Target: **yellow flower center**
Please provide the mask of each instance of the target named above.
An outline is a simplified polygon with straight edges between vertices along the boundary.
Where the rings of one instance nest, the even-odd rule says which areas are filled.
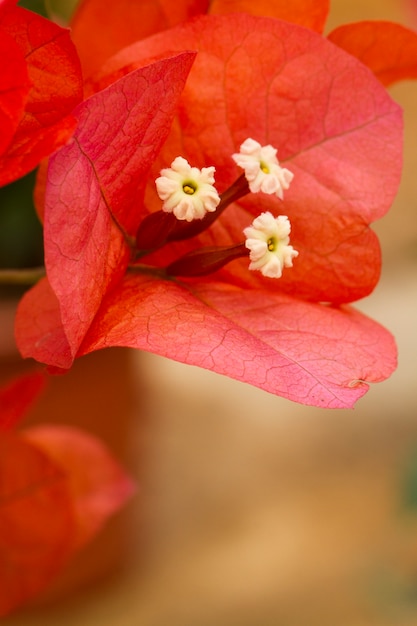
[[[196,186],[191,183],[184,183],[183,185],[183,189],[184,193],[189,194],[187,195],[192,195],[196,192],[197,188]]]
[[[271,252],[275,251],[276,247],[276,243],[275,239],[271,237],[271,238],[268,239],[267,244],[268,251],[272,251]]]
[[[270,169],[269,168],[265,163],[261,161],[260,163],[260,167],[261,171],[265,174],[269,174],[270,173]]]

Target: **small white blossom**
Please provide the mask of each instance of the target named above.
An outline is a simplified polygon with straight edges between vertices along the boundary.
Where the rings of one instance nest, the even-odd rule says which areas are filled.
[[[271,145],[262,146],[255,140],[249,138],[244,141],[240,147],[240,152],[232,155],[233,160],[245,171],[245,176],[248,182],[250,191],[254,193],[261,191],[267,194],[274,194],[282,200],[284,190],[288,189],[294,175],[287,169],[280,166],[276,156],[277,150]]]
[[[221,200],[214,186],[214,167],[208,167],[200,169],[190,166],[186,159],[177,156],[172,163],[170,168],[166,168],[161,171],[161,176],[155,180],[158,195],[163,202],[163,210],[174,214],[179,220],[185,220],[189,222],[195,219],[202,219],[206,213],[214,211]]]
[[[276,218],[269,212],[265,212],[256,217],[251,226],[243,230],[246,237],[245,245],[250,251],[249,257],[251,262],[249,266],[249,270],[260,270],[263,275],[270,278],[280,278],[284,267],[293,267],[292,259],[298,256],[298,252],[289,243],[289,235],[291,230],[291,226],[287,216],[279,216]]]

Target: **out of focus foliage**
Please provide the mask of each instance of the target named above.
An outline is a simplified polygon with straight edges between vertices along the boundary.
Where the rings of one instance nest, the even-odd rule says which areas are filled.
[[[17,268],[37,266],[43,264],[42,228],[35,212],[32,198],[35,175],[34,171],[23,178],[0,189],[0,268]]]

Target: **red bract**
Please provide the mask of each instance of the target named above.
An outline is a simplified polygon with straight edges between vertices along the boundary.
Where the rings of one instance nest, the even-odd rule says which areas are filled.
[[[133,491],[132,481],[114,460],[111,455],[98,440],[78,430],[60,426],[33,427],[17,433],[12,428],[39,394],[46,380],[43,375],[35,373],[16,380],[0,391],[0,616],[4,616],[16,607],[30,599],[48,585],[64,566],[73,553],[96,533],[110,515],[120,508]]]
[[[0,390],[0,431],[9,430],[16,426],[34,402],[44,387],[46,382],[45,376],[41,372],[36,372],[12,381],[7,386]]]
[[[367,390],[366,382],[384,379],[395,367],[395,344],[388,332],[352,309],[334,306],[369,294],[378,280],[380,265],[379,245],[368,224],[388,210],[398,186],[401,169],[401,111],[366,67],[313,32],[282,21],[243,15],[202,17],[135,44],[110,60],[96,79],[96,89],[110,82],[110,86],[78,107],[80,124],[73,143],[59,151],[50,161],[45,206],[45,246],[49,281],[43,281],[24,297],[17,316],[17,337],[22,354],[57,367],[69,368],[74,358],[96,349],[116,344],[136,347],[220,372],[299,402],[328,407],[351,406]],[[277,283],[248,270],[248,260],[237,260],[211,277],[175,281],[163,278],[157,271],[128,266],[137,228],[147,214],[160,208],[153,182],[160,169],[180,154],[199,167],[215,165],[219,191],[224,191],[240,174],[230,156],[248,136],[278,148],[280,161],[296,175],[283,203],[268,196],[248,196],[227,208],[211,227],[191,240],[173,243],[159,251],[156,262],[162,267],[190,249],[237,244],[243,239],[242,231],[262,209],[288,215],[293,223],[291,244],[300,252],[293,267]],[[130,189],[143,189],[145,174],[141,157],[132,158],[133,129],[142,134],[150,118],[129,104],[144,71],[151,77],[161,63],[170,64],[174,74],[184,70],[184,54],[132,72],[111,85],[113,78],[143,64],[143,60],[186,49],[199,51],[177,108],[177,118],[148,179],[144,203]],[[147,94],[156,111],[166,106],[154,95],[150,77]],[[154,122],[153,141],[165,139],[166,120],[160,138]],[[122,92],[126,107],[108,105],[109,100],[119,101]]]
[[[71,538],[74,532],[74,518],[66,480],[63,472],[50,458],[16,433],[0,433],[0,582],[1,586],[0,601],[0,616],[3,616],[41,591],[63,567],[72,551]]]
[[[69,32],[36,14],[15,5],[15,0],[3,0],[0,6],[0,50],[2,61],[0,71],[0,185],[6,184],[22,176],[35,167],[42,159],[68,141],[75,127],[75,121],[70,112],[82,99],[82,85],[80,65],[76,51],[70,39]]]
[[[24,433],[24,438],[46,454],[64,472],[75,523],[74,531],[71,538],[72,551],[79,549],[94,537],[110,516],[119,510],[136,489],[132,480],[115,460],[104,444],[99,440],[75,428],[64,426],[43,425],[27,429]]]

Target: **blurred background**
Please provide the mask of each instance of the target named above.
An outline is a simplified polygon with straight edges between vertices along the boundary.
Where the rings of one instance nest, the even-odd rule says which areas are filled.
[[[392,96],[404,107],[406,135],[403,183],[392,211],[376,227],[382,242],[384,261],[381,283],[371,297],[359,303],[360,308],[386,326],[398,339],[400,366],[389,381],[373,387],[354,410],[326,411],[300,406],[223,377],[146,354],[113,349],[81,359],[67,376],[54,378],[49,389],[32,412],[27,424],[41,421],[76,422],[105,439],[139,481],[139,494],[108,524],[101,535],[75,559],[52,588],[29,607],[2,621],[7,626],[411,626],[417,625],[417,335],[416,331],[417,279],[417,83],[405,82],[391,89]],[[327,32],[341,23],[365,19],[389,19],[417,27],[417,20],[406,3],[395,0],[333,0]],[[22,367],[11,351],[1,364],[0,373],[4,379]],[[6,340],[12,333],[2,324]]]

